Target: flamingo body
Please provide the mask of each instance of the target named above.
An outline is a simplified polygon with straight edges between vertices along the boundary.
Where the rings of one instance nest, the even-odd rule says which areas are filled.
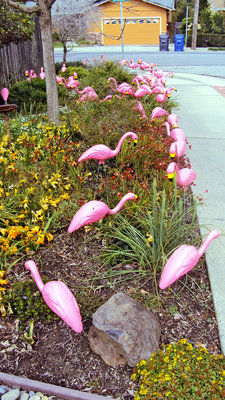
[[[220,234],[217,230],[212,230],[207,236],[199,250],[198,250],[193,246],[187,245],[183,245],[173,252],[166,264],[163,270],[160,281],[159,286],[161,289],[165,289],[173,283],[192,269],[198,263],[199,259],[204,253],[212,240],[216,239]]]
[[[61,69],[62,72],[64,73],[66,70],[66,65],[64,63]]]
[[[44,300],[51,310],[56,314],[68,325],[76,332],[82,332],[83,329],[81,317],[78,305],[73,294],[67,286],[63,282],[59,281],[52,281],[48,282],[44,285],[43,281],[42,281],[35,263],[31,260],[27,261],[24,266],[29,270],[30,270],[37,285],[42,294]]]
[[[151,117],[151,121],[152,121],[156,118],[160,118],[165,115],[167,115],[168,117],[168,115],[167,111],[160,107],[155,107],[152,111]]]
[[[137,135],[135,133],[131,132],[126,132],[121,138],[115,150],[111,150],[108,146],[100,144],[96,145],[93,146],[84,152],[78,160],[78,162],[84,161],[88,159],[95,159],[99,160],[99,164],[104,163],[106,159],[111,158],[117,155],[119,152],[123,142],[127,137],[131,136],[134,141],[138,140],[137,139]]]
[[[168,122],[164,122],[166,123],[164,124],[166,127],[167,131],[167,135],[171,137],[174,141],[183,141],[185,142],[186,140],[183,130],[179,128],[175,128],[170,131],[170,126]]]
[[[105,217],[108,214],[112,215],[119,211],[123,205],[126,201],[135,198],[135,194],[129,193],[125,195],[114,209],[110,210],[108,206],[104,202],[93,200],[83,205],[77,212],[74,216],[69,226],[68,231],[70,233],[86,225],[88,225],[98,221]]]
[[[179,170],[175,162],[171,162],[167,168],[167,171],[168,177],[171,181],[173,179],[175,171],[177,174],[177,185],[184,188],[184,191],[186,191],[188,186],[193,183],[193,182],[196,178],[196,174],[194,170],[193,169],[185,168]]]

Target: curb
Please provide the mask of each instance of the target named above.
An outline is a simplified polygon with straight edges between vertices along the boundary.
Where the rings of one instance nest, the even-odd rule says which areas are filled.
[[[25,389],[30,391],[31,390],[36,392],[38,391],[43,393],[47,395],[52,395],[56,396],[61,399],[70,400],[104,400],[108,399],[109,400],[114,398],[107,396],[103,396],[95,394],[86,393],[79,391],[58,386],[41,382],[34,380],[0,372],[0,381],[7,385],[11,387]]]

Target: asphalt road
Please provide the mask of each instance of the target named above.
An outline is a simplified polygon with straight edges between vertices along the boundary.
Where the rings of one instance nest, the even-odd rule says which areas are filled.
[[[156,48],[145,52],[142,48],[136,48],[131,51],[125,51],[123,56],[120,48],[111,51],[105,47],[92,47],[89,49],[85,48],[76,48],[67,54],[67,62],[80,60],[84,61],[88,58],[92,62],[96,59],[100,60],[101,54],[104,54],[105,58],[109,60],[115,60],[119,61],[123,58],[132,59],[136,62],[138,58],[142,58],[145,61],[155,63],[162,67],[167,71],[171,70],[174,72],[191,73],[215,76],[225,78],[225,51],[210,51],[202,49],[195,52],[189,50],[182,52],[177,52],[171,51],[165,52],[161,52]],[[62,62],[62,52],[58,48],[55,52],[55,62]]]

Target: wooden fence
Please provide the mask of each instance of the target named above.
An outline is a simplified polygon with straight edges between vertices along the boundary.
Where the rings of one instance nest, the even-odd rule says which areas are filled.
[[[41,34],[38,20],[36,17],[35,22],[35,31],[32,40],[25,41],[18,44],[11,43],[7,46],[0,47],[0,87],[7,86],[25,77],[24,71],[33,69],[37,74],[40,72],[40,67],[43,66],[43,56],[41,40]]]

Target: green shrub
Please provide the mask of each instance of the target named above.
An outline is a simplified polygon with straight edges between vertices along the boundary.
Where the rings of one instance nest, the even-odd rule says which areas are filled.
[[[21,282],[15,282],[12,289],[7,291],[3,299],[3,305],[20,320],[20,328],[23,329],[28,321],[36,321],[40,319],[43,319],[48,322],[54,317],[58,318],[51,310],[46,304],[41,294],[33,280],[29,280]],[[46,283],[46,279],[43,279],[44,283]]]
[[[132,376],[132,380],[137,381],[137,388],[134,399],[137,400],[163,400],[167,399],[174,400],[215,400],[224,399],[225,395],[225,359],[223,355],[210,355],[204,347],[198,348],[193,346],[184,339],[176,343],[167,345],[162,345],[162,349],[152,355],[150,359],[141,361],[136,367]]]
[[[85,68],[85,66],[84,66],[82,61],[78,60],[79,61],[67,62],[66,65],[67,68],[72,67],[76,68],[80,66]],[[62,63],[59,63],[59,62],[55,64],[56,74],[58,74],[62,67]]]
[[[25,80],[19,81],[12,85],[10,89],[9,102],[17,105],[19,111],[21,110],[30,111],[31,107],[33,112],[46,112],[47,108],[46,85],[45,80],[43,80],[39,78],[34,78],[29,81]],[[58,89],[59,94],[59,98],[62,104],[64,103],[64,99],[67,94],[66,88],[61,85]]]

